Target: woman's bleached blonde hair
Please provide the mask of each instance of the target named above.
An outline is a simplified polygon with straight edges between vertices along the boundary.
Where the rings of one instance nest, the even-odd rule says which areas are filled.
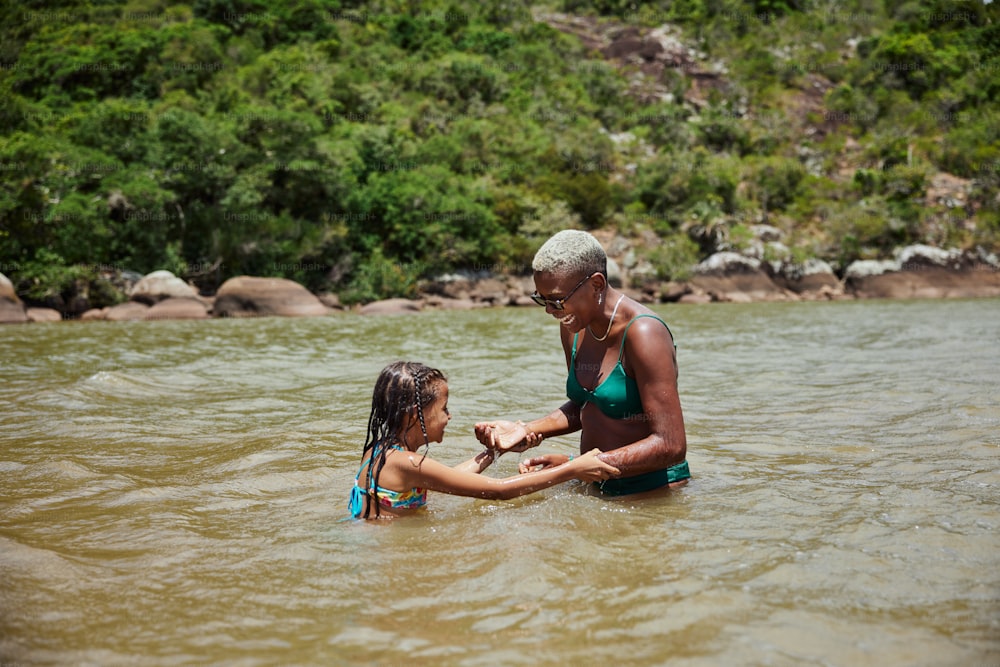
[[[534,256],[531,268],[536,272],[543,272],[558,275],[578,276],[589,275],[600,272],[607,278],[607,256],[603,248],[594,236],[584,231],[574,230],[564,230],[555,234],[544,243]]]

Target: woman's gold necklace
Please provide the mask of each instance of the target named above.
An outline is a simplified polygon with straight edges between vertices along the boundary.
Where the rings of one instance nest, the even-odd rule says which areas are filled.
[[[610,333],[619,306],[626,294],[622,294],[616,303],[611,316],[607,330],[603,337],[599,337],[595,335],[589,325],[587,328],[592,337],[597,341],[602,341],[606,340]]]

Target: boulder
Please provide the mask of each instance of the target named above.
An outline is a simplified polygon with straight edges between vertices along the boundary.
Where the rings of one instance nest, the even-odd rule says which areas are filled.
[[[26,309],[26,315],[29,322],[58,322],[62,321],[62,314],[57,310],[49,308],[31,307]]]
[[[426,299],[427,307],[444,310],[471,310],[479,307],[483,304],[478,304],[469,299],[457,299],[449,298],[437,295],[433,295]]]
[[[762,268],[759,260],[731,252],[719,252],[710,256],[696,266],[692,277],[689,281],[694,291],[700,291],[710,296],[715,301],[730,302],[771,301],[794,300],[796,296],[775,283]]]
[[[412,300],[401,298],[394,298],[369,303],[361,307],[359,311],[361,315],[370,315],[393,314],[419,312],[422,308],[422,302],[416,300]]]
[[[24,306],[18,297],[12,283],[6,276],[0,273],[0,324],[11,323],[23,323],[28,321],[27,313]]]
[[[153,305],[167,298],[193,298],[199,296],[196,289],[169,271],[163,270],[158,270],[144,276],[129,290],[129,296],[131,300]]]
[[[684,304],[700,304],[709,303],[713,300],[710,295],[699,292],[692,292],[683,295],[678,299],[677,303]]]
[[[692,293],[692,288],[688,283],[672,281],[660,285],[659,300],[665,302],[679,302],[683,297]]]
[[[608,281],[610,285],[616,288],[620,288],[624,283],[623,272],[621,266],[615,260],[608,256],[607,261],[607,265]]]
[[[475,279],[465,275],[456,274],[438,276],[421,288],[423,292],[429,294],[440,295],[447,298],[467,300],[471,298],[471,292],[474,286]]]
[[[200,299],[184,297],[170,297],[149,308],[143,316],[143,320],[174,319],[205,319],[209,317],[206,305]]]
[[[82,321],[100,321],[105,320],[108,309],[107,307],[98,309],[96,308],[90,309],[81,314],[80,319]]]
[[[473,285],[470,296],[473,301],[480,302],[487,302],[493,305],[505,305],[509,302],[508,289],[504,283],[494,277],[488,277],[480,280]]]
[[[239,276],[227,280],[217,291],[213,308],[214,315],[221,317],[289,316],[318,316],[327,315],[330,311],[320,300],[303,286],[288,279]]]
[[[19,323],[23,323],[28,322],[27,314],[23,304],[12,301],[6,298],[0,297],[0,324]]]
[[[0,299],[6,299],[15,303],[21,303],[21,301],[17,295],[13,285],[9,278],[2,273],[0,273]]]
[[[111,321],[122,321],[141,320],[149,309],[149,306],[140,302],[130,301],[107,308],[104,319]]]
[[[859,298],[915,298],[990,297],[1000,296],[1000,267],[993,257],[965,253],[955,249],[947,250],[921,245],[899,248],[892,260],[858,260],[849,265],[845,273],[845,288]]]
[[[328,308],[334,310],[343,310],[344,306],[341,302],[338,294],[329,292],[325,292],[317,295],[317,297],[322,304]]]
[[[773,278],[776,284],[806,298],[813,298],[821,294],[828,298],[839,293],[843,294],[843,285],[831,266],[826,262],[822,260],[811,258],[800,264],[789,262],[782,262],[776,267]]]

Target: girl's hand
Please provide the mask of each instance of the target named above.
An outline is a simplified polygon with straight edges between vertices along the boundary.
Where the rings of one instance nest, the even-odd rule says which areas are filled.
[[[609,478],[620,476],[620,470],[606,463],[597,457],[602,452],[595,448],[582,455],[573,459],[568,464],[574,468],[576,478],[585,481],[593,482],[605,480]]]
[[[480,443],[488,448],[504,452],[512,451],[521,452],[531,447],[537,446],[543,438],[542,434],[529,432],[522,422],[516,422],[501,420],[500,421],[482,422],[475,424],[475,434]]]

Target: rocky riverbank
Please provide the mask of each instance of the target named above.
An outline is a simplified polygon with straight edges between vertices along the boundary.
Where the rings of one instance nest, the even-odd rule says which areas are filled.
[[[945,250],[915,244],[898,250],[892,259],[854,261],[839,275],[828,263],[814,259],[798,264],[786,260],[766,261],[747,253],[717,252],[693,268],[689,280],[665,282],[649,278],[647,269],[633,260],[629,249],[609,257],[610,280],[644,303],[744,303],[766,301],[837,300],[864,298],[963,298],[1000,296],[1000,258],[984,251]],[[204,319],[213,317],[320,316],[352,310],[365,315],[417,312],[427,309],[461,309],[534,305],[529,297],[534,287],[530,276],[479,274],[447,275],[422,283],[418,299],[387,299],[347,308],[334,293],[314,294],[301,285],[287,279],[240,276],[229,279],[212,295],[200,294],[193,286],[167,271],[156,271],[127,286],[126,301],[110,307],[85,309],[76,313],[24,304],[8,278],[0,273],[0,323],[52,322],[67,319],[121,321],[125,320]]]

